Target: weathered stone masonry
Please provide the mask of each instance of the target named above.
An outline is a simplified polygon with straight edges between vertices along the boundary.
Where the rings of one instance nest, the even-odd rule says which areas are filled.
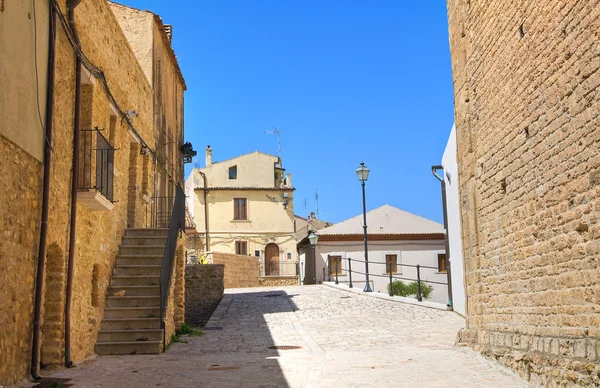
[[[185,297],[185,321],[193,325],[204,326],[211,316],[223,297],[224,291],[224,264],[197,264],[195,265],[187,265],[185,271],[185,280],[186,284]]]
[[[552,387],[570,383],[600,385],[600,225],[597,218],[600,213],[600,1],[566,1],[552,0],[487,2],[476,0],[447,0],[448,7],[458,149],[462,233],[467,291],[468,327],[461,334],[462,341],[471,342],[476,348],[518,371],[524,377]]]

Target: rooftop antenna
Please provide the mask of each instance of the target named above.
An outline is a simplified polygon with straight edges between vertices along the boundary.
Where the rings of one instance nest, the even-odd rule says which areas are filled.
[[[318,220],[319,218],[319,198],[318,189],[316,189],[315,197],[316,203],[316,214]]]
[[[277,154],[278,152],[278,156],[281,160],[281,153],[280,136],[280,132],[277,126],[274,126],[276,127],[272,130],[266,130],[265,129],[264,134],[273,134],[277,136],[278,145],[278,149]]]
[[[307,201],[308,200],[304,199],[304,213],[306,219],[307,216]]]

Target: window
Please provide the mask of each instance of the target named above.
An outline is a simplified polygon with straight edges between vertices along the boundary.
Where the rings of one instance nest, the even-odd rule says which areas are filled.
[[[336,274],[336,268],[337,270],[337,274],[340,275],[342,274],[342,257],[340,256],[329,256],[329,272],[332,276]]]
[[[386,269],[386,274],[389,274],[390,268],[390,264],[392,268],[392,274],[394,274],[398,273],[398,269],[397,254],[387,254],[385,255]]]
[[[446,254],[438,254],[438,272],[442,273],[446,273],[447,271],[447,259]]]
[[[247,203],[246,198],[234,198],[234,220],[247,220]]]
[[[237,166],[233,166],[229,168],[229,179],[237,179]]]
[[[259,250],[255,250],[255,257],[260,257],[260,251]]]
[[[237,255],[247,255],[247,241],[236,241],[235,244],[235,250]]]

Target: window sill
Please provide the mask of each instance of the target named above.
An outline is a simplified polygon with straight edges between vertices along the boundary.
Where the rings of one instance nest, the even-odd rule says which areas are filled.
[[[447,271],[443,271],[445,272],[437,272],[434,274],[447,274]]]
[[[234,223],[251,223],[251,221],[249,220],[232,220],[229,222]]]
[[[392,276],[404,275],[402,273],[392,273]],[[389,277],[390,274],[388,273],[384,273],[381,275]]]
[[[114,208],[114,204],[109,200],[101,193],[95,189],[79,189],[77,195],[77,202],[81,204],[90,210],[95,211],[110,211]]]

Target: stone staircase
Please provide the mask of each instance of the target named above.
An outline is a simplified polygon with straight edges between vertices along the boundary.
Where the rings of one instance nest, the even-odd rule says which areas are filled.
[[[167,237],[168,229],[130,229],[126,233],[121,244],[108,293],[105,310],[95,350],[98,355],[119,354],[157,354],[161,352],[163,341],[163,333],[160,322],[160,303],[159,276]]]

